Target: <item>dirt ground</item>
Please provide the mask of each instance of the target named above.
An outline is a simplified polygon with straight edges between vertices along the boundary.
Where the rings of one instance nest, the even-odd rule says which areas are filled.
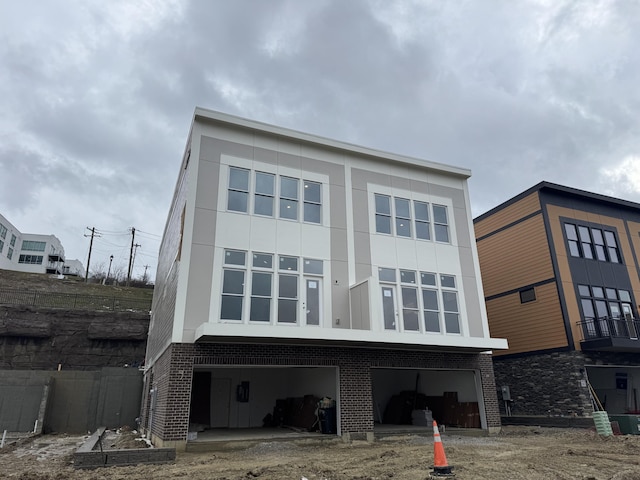
[[[59,435],[39,437],[24,445],[0,450],[0,477],[21,480],[57,480],[70,479],[93,480],[147,480],[183,478],[191,480],[283,480],[324,480],[428,479],[433,457],[432,438],[405,435],[382,439],[370,444],[365,442],[322,444],[300,444],[285,442],[266,442],[241,450],[204,453],[181,453],[174,464],[107,468],[92,470],[74,470],[72,463],[72,454],[85,438]],[[599,437],[592,429],[560,429],[533,427],[504,427],[502,434],[486,437],[463,436],[446,433],[442,438],[449,465],[453,465],[457,479],[492,480],[576,479],[583,480],[640,480],[640,436]]]

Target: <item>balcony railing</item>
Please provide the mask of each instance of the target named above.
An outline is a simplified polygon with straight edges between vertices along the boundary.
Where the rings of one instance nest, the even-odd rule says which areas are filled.
[[[598,318],[589,318],[583,321],[578,322],[582,332],[582,340],[585,341],[608,338],[612,339],[616,338],[623,339],[638,340],[640,331],[640,319],[630,318],[621,318],[602,317]]]

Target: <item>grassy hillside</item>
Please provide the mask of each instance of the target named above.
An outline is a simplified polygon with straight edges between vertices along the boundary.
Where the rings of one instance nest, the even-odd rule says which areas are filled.
[[[151,301],[153,294],[153,289],[147,288],[139,288],[120,286],[104,286],[100,284],[85,283],[83,278],[67,276],[63,279],[58,279],[56,275],[35,274],[5,270],[0,269],[0,289],[8,289],[27,290],[52,293],[61,293],[85,295],[90,295],[123,298],[132,300]]]

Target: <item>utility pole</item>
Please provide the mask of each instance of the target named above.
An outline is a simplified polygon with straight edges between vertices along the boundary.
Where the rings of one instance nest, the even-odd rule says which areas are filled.
[[[135,236],[135,227],[132,227],[131,230],[132,236],[130,252],[129,264],[127,277],[127,281],[126,285],[129,287],[130,283],[133,261],[134,248],[135,242],[134,244]]]
[[[88,282],[88,278],[90,265],[90,261],[91,257],[93,241],[95,236],[101,236],[95,232],[95,227],[90,228],[86,226],[86,229],[91,231],[91,235],[84,234],[85,238],[86,237],[90,236],[91,237],[89,250],[88,255],[87,265],[85,275],[85,282]]]
[[[111,269],[112,263],[114,256],[112,255],[110,255],[110,261],[108,269],[107,275],[103,281],[102,285],[106,285],[107,282],[110,275],[110,271]]]
[[[147,265],[144,265],[144,269],[145,269],[144,271],[143,278],[146,283],[147,279],[147,270],[149,267],[148,263]]]

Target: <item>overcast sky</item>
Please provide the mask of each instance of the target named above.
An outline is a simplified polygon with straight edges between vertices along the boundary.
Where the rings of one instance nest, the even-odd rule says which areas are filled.
[[[68,259],[78,258],[86,265],[89,242],[87,226],[103,233],[95,241],[91,265],[107,265],[109,255],[126,270],[133,226],[138,230],[135,276],[143,274],[145,264],[154,275],[159,246],[194,108],[199,106],[360,145],[472,169],[470,189],[474,217],[543,180],[640,202],[640,3],[636,1],[506,1],[212,0],[0,0],[0,210],[21,232],[55,234],[62,241]]]

